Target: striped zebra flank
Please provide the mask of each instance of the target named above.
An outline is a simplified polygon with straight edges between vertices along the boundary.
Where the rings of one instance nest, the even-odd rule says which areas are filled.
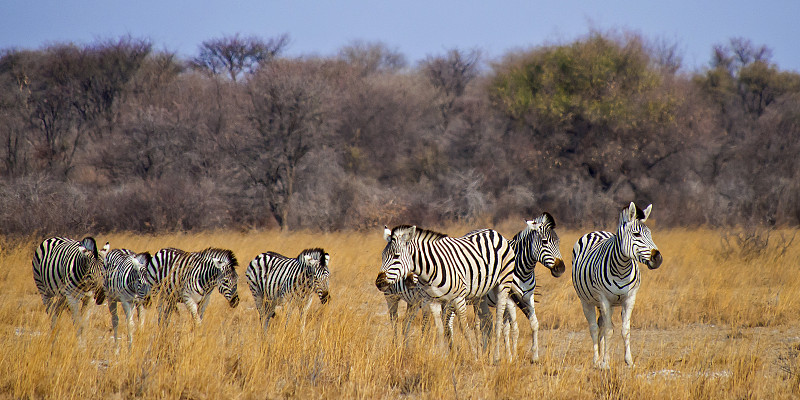
[[[91,237],[87,237],[80,241],[62,237],[54,237],[45,240],[39,245],[32,260],[33,277],[36,286],[40,294],[47,313],[51,316],[51,332],[54,328],[59,314],[66,308],[70,309],[78,336],[82,334],[83,325],[81,314],[85,314],[85,310],[90,298],[94,297],[96,304],[101,305],[105,300],[105,292],[103,286],[105,270],[105,259],[110,247],[108,241],[102,249],[98,251],[95,239]]]
[[[260,254],[251,261],[246,271],[247,280],[261,321],[263,325],[263,332],[267,331],[270,319],[274,316],[276,307],[288,303],[295,303],[300,310],[302,324],[301,329],[305,329],[305,317],[313,301],[312,293],[316,293],[322,304],[326,304],[330,300],[329,289],[329,269],[330,255],[320,248],[303,250],[296,258],[290,258],[274,252],[268,252]],[[287,321],[292,309],[287,308]]]
[[[162,284],[168,275],[171,268],[175,261],[183,255],[189,253],[183,250],[175,248],[164,248],[152,255],[151,262],[147,265],[144,277],[146,282],[150,286],[150,290],[144,302],[146,306],[152,301],[152,297],[158,297],[162,292]]]
[[[114,249],[109,252],[106,259],[106,272],[104,287],[108,303],[115,343],[118,345],[118,324],[117,303],[121,303],[126,320],[128,332],[128,347],[132,346],[134,326],[133,318],[134,310],[138,313],[139,321],[139,327],[144,324],[144,304],[150,293],[150,285],[145,278],[147,266],[151,263],[151,255],[147,252],[137,254],[129,249]]]
[[[634,366],[630,348],[630,324],[631,314],[640,285],[639,262],[654,270],[662,264],[663,259],[661,254],[651,237],[651,230],[644,224],[651,212],[652,204],[642,211],[632,201],[620,214],[617,230],[613,233],[600,231],[591,232],[578,239],[573,249],[573,266],[572,273],[573,285],[582,305],[583,311],[588,323],[593,343],[593,362],[596,367],[606,369],[610,367],[610,339],[613,332],[612,318],[612,307],[622,307],[622,326],[621,330],[625,349],[625,361],[627,365]]]
[[[382,253],[382,268],[376,279],[378,289],[385,292],[398,281],[404,280],[407,287],[421,287],[429,297],[440,304],[446,317],[447,335],[452,348],[452,317],[457,316],[471,346],[477,356],[477,343],[472,330],[467,326],[466,311],[467,303],[478,301],[494,290],[497,301],[495,325],[496,344],[494,355],[495,362],[500,360],[501,328],[509,291],[513,284],[514,254],[509,242],[496,231],[487,229],[473,231],[462,237],[453,238],[443,234],[407,225],[402,225],[383,232],[388,243]],[[434,320],[441,337],[444,333],[441,319],[434,315]],[[507,344],[505,353],[511,359],[511,350]]]
[[[177,303],[183,303],[189,311],[196,327],[200,325],[212,292],[216,288],[227,300],[231,309],[239,305],[239,298],[237,290],[238,276],[236,269],[238,262],[231,250],[214,248],[208,248],[200,252],[183,252],[166,267],[166,277],[159,283],[160,291],[158,297],[159,323],[168,321],[170,315],[176,308]]]

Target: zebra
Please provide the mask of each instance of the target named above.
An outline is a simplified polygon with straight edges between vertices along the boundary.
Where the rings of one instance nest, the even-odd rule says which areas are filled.
[[[649,269],[657,269],[662,263],[663,257],[651,238],[651,231],[644,223],[651,213],[652,205],[641,211],[632,201],[629,206],[623,208],[619,218],[618,228],[615,233],[599,231],[591,232],[579,238],[573,249],[573,266],[572,273],[573,285],[582,304],[584,314],[589,324],[590,333],[593,341],[593,362],[596,367],[607,369],[610,365],[609,344],[613,329],[611,317],[612,307],[622,306],[622,334],[625,350],[625,361],[627,365],[634,366],[630,348],[630,318],[640,284],[639,263],[647,265]],[[598,309],[600,314],[595,321]]]
[[[300,304],[305,300],[305,306],[300,308],[303,330],[305,325],[304,317],[313,302],[312,293],[316,293],[322,304],[326,304],[330,299],[329,290],[329,269],[330,255],[320,248],[305,249],[295,258],[290,258],[274,252],[267,252],[257,255],[250,263],[246,271],[247,279],[265,334],[268,328],[270,318],[274,316],[276,307],[288,301]]]
[[[507,314],[504,328],[505,342],[509,342],[509,330],[513,335],[511,342],[512,349],[515,353],[519,333],[516,321],[516,305],[520,308],[528,318],[532,331],[532,342],[530,351],[532,363],[539,359],[538,340],[538,333],[539,323],[535,313],[534,292],[536,285],[536,279],[534,271],[535,264],[540,263],[550,270],[552,276],[558,278],[563,274],[566,268],[560,250],[560,240],[555,231],[556,223],[551,214],[545,212],[531,220],[526,220],[526,227],[510,240],[510,244],[515,254],[514,278],[507,307]],[[482,319],[486,317],[487,312],[486,306],[496,307],[496,299],[491,291],[485,305],[481,304],[481,309],[476,308],[476,315],[480,315]],[[481,326],[491,326],[484,322]]]
[[[440,317],[441,313],[440,307],[437,302],[432,302],[431,299],[420,286],[416,285],[418,279],[415,275],[413,278],[415,286],[411,287],[407,287],[404,280],[399,280],[388,287],[384,293],[384,297],[387,304],[388,312],[393,329],[395,341],[397,337],[398,311],[399,302],[402,300],[406,303],[405,321],[403,325],[403,334],[405,339],[408,339],[409,330],[412,322],[418,312],[422,311],[423,315],[423,331],[425,330],[432,314]]]
[[[238,274],[235,269],[238,263],[231,250],[212,248],[208,248],[200,252],[182,252],[168,267],[166,276],[161,283],[161,292],[159,296],[159,322],[166,322],[179,301],[185,305],[189,311],[196,327],[200,325],[211,294],[216,286],[229,303],[230,308],[235,308],[239,303],[239,297],[237,291]]]
[[[382,253],[382,268],[376,279],[378,289],[385,292],[389,287],[400,280],[404,280],[407,287],[420,286],[426,294],[444,307],[444,312],[447,317],[447,334],[452,347],[452,315],[456,315],[473,349],[478,349],[472,330],[467,326],[466,307],[468,302],[478,301],[491,291],[495,291],[497,301],[495,325],[496,343],[494,358],[497,362],[500,357],[500,334],[509,290],[513,283],[514,254],[509,242],[496,231],[488,229],[477,230],[459,238],[452,238],[444,234],[407,225],[400,225],[391,230],[384,229],[384,238],[388,242]],[[441,337],[443,330],[440,318],[434,318]],[[511,359],[511,352],[507,343],[506,352]]]
[[[99,305],[105,301],[105,293],[103,287],[103,283],[105,268],[105,260],[110,246],[108,242],[98,251],[95,239],[91,237],[85,237],[81,242],[63,237],[53,237],[45,240],[39,245],[32,260],[33,277],[37,288],[40,294],[47,313],[51,315],[51,331],[54,330],[57,317],[66,306],[71,310],[74,324],[77,328],[77,335],[81,336],[83,325],[78,316],[83,313],[90,298],[90,294],[94,295],[95,302]]]
[[[109,252],[106,258],[106,272],[104,287],[108,301],[109,312],[110,312],[115,343],[117,343],[118,324],[117,303],[121,303],[126,318],[128,331],[128,343],[129,349],[132,344],[134,324],[133,319],[134,307],[139,315],[140,328],[144,321],[144,302],[150,291],[150,285],[145,279],[146,268],[151,262],[151,255],[147,252],[137,254],[129,249],[114,249]]]
[[[171,267],[180,256],[186,254],[186,251],[175,248],[164,248],[152,255],[151,261],[147,264],[144,276],[146,282],[151,288],[144,301],[145,305],[150,304],[152,296],[159,296],[162,283],[168,275]]]

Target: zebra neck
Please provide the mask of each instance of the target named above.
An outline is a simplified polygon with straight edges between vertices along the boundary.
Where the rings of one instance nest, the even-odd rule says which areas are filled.
[[[636,274],[636,263],[629,257],[624,254],[622,250],[622,243],[619,234],[616,234],[607,241],[609,248],[604,251],[608,260],[604,264],[612,276],[619,278],[626,278]]]

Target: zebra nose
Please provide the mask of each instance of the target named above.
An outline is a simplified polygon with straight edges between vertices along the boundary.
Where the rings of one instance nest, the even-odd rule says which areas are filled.
[[[377,277],[375,282],[376,286],[380,291],[384,292],[389,289],[390,285],[386,276],[385,272],[380,272]]]
[[[330,297],[329,292],[324,292],[320,294],[320,300],[323,305],[327,303],[330,299]]]
[[[558,258],[559,259],[556,259],[551,271],[552,276],[556,277],[556,278],[561,276],[565,271],[565,265],[562,259]]]
[[[663,261],[663,258],[659,250],[656,249],[651,252],[650,262],[648,265],[649,269],[655,269],[659,268]]]

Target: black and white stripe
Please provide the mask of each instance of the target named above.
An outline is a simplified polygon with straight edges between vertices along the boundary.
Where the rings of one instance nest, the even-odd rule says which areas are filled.
[[[650,215],[652,204],[642,211],[633,202],[620,213],[618,228],[615,233],[598,231],[589,233],[579,238],[573,249],[573,285],[582,304],[584,314],[588,322],[593,343],[593,361],[596,367],[609,368],[609,345],[612,328],[611,314],[612,307],[622,306],[622,333],[625,349],[625,360],[628,365],[633,365],[630,347],[630,318],[640,284],[639,261],[652,269],[658,268],[662,262],[662,255],[652,240],[650,230],[644,223]]]
[[[323,305],[329,300],[329,266],[330,256],[322,249],[316,248],[303,250],[296,258],[291,258],[272,252],[261,253],[251,261],[246,271],[248,283],[265,332],[276,307],[287,302],[306,303],[300,308],[301,316],[305,315],[313,300],[312,293],[316,293]],[[305,320],[301,318],[304,326]]]
[[[452,340],[452,328],[450,310],[454,310],[473,347],[478,347],[472,331],[467,325],[466,306],[468,302],[476,302],[494,290],[497,301],[495,325],[495,332],[497,340],[494,357],[497,361],[500,356],[501,326],[509,290],[513,283],[514,253],[508,241],[496,231],[485,229],[471,232],[461,238],[452,238],[443,234],[406,225],[402,225],[385,231],[384,236],[388,243],[382,254],[382,268],[376,280],[377,289],[385,292],[390,286],[403,279],[408,287],[416,287],[415,278],[428,296],[441,304],[448,319],[448,335]],[[434,315],[434,320],[441,333],[441,321]],[[511,358],[510,347],[506,346],[507,354]]]
[[[409,335],[410,327],[418,312],[422,311],[423,315],[423,321],[422,325],[424,330],[430,319],[431,314],[430,306],[435,306],[436,303],[431,301],[431,299],[420,286],[407,287],[404,280],[399,280],[387,288],[384,294],[389,316],[393,329],[393,333],[395,340],[397,339],[398,311],[399,304],[402,299],[406,304],[405,321],[403,325],[403,334],[406,341]],[[416,282],[417,278],[413,275],[412,280]],[[435,310],[432,314],[436,314]]]
[[[162,283],[168,275],[171,267],[179,257],[187,253],[186,251],[175,248],[164,248],[152,255],[151,262],[147,265],[144,277],[146,282],[151,288],[150,292],[145,300],[145,304],[150,303],[151,297],[160,295]]]
[[[150,292],[150,284],[145,280],[146,270],[151,261],[151,255],[147,252],[137,254],[129,249],[114,249],[109,252],[106,259],[106,275],[104,285],[111,317],[114,339],[117,343],[118,324],[117,303],[121,303],[126,319],[128,331],[128,343],[131,347],[134,327],[133,318],[134,307],[139,315],[140,327],[144,322],[144,303]]]
[[[237,291],[238,275],[235,269],[238,263],[232,251],[224,249],[209,248],[199,252],[182,252],[167,268],[167,275],[160,284],[159,305],[159,322],[167,319],[179,301],[183,303],[191,313],[195,325],[200,325],[211,294],[215,286],[228,301],[231,308],[237,307],[239,300]]]
[[[78,336],[82,331],[82,322],[79,317],[93,293],[97,305],[102,304],[105,298],[103,283],[105,268],[104,264],[106,255],[109,249],[109,242],[98,252],[95,239],[91,237],[87,237],[80,241],[62,237],[54,237],[45,240],[39,245],[32,260],[33,277],[47,312],[51,315],[51,329],[55,327],[56,319],[66,306],[71,310],[74,323],[77,327]]]
[[[514,305],[518,306],[527,316],[532,330],[531,361],[536,361],[539,357],[538,335],[539,323],[535,312],[534,293],[537,286],[535,272],[536,263],[540,263],[550,270],[552,276],[557,278],[561,276],[566,269],[560,249],[560,240],[555,230],[556,224],[554,218],[546,212],[531,220],[527,220],[525,228],[517,234],[510,242],[515,254],[515,261],[513,285],[510,294],[510,298],[513,302],[509,302],[504,326],[505,340],[509,341],[509,330],[513,336],[511,340],[512,353],[515,352],[518,335],[518,329],[516,325],[516,312]],[[491,292],[488,298],[488,306],[495,307],[496,300]],[[484,318],[485,310],[475,310]],[[483,322],[483,326],[491,326]]]

